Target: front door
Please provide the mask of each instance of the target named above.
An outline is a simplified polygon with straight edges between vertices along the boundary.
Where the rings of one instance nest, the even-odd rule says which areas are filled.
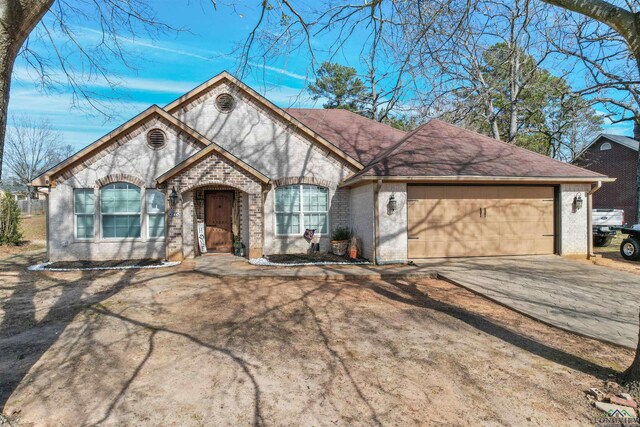
[[[231,191],[214,191],[205,193],[205,232],[207,249],[212,252],[232,252],[232,213],[234,198],[234,193]]]

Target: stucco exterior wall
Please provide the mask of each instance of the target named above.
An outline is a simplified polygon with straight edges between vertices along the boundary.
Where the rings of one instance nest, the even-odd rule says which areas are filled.
[[[362,256],[372,261],[374,257],[374,184],[366,184],[351,189],[350,194],[350,207],[351,227],[355,235],[361,240],[362,246]]]
[[[407,251],[407,187],[405,183],[383,183],[378,193],[379,223],[378,225],[380,232],[377,262],[382,263],[406,262],[408,256]],[[397,208],[393,213],[388,209],[388,203],[392,194],[395,199]]]
[[[300,136],[290,124],[286,124],[272,113],[232,86],[224,83],[179,109],[172,114],[274,181],[292,178],[302,178],[321,180],[329,190],[329,233],[321,238],[321,251],[329,250],[330,231],[339,226],[349,226],[349,201],[348,189],[337,189],[339,183],[352,173],[354,169],[335,157],[318,144]],[[264,245],[263,249],[265,254],[306,252],[310,244],[301,236],[277,236],[275,232],[275,186],[271,186],[264,196]],[[234,109],[228,113],[221,113],[215,105],[216,97],[222,93],[231,93],[236,100]]]
[[[560,221],[559,227],[560,241],[560,255],[567,256],[582,256],[586,257],[588,254],[588,222],[587,193],[591,188],[589,184],[566,184],[560,186],[560,213],[559,217]],[[576,211],[574,208],[574,199],[579,193],[583,200],[583,205],[581,209]]]
[[[326,149],[296,133],[293,125],[287,124],[243,93],[226,83],[222,83],[205,94],[179,109],[172,114],[268,177],[273,180],[289,177],[309,177],[327,180],[336,184],[344,180],[354,169],[349,167],[329,153]],[[215,105],[216,97],[222,93],[231,93],[235,99],[235,107],[230,113],[221,113]]]
[[[154,119],[116,140],[107,148],[61,176],[51,190],[49,198],[49,257],[51,261],[92,259],[97,260],[151,258],[165,258],[165,239],[147,239],[146,196],[146,188],[155,188],[155,178],[178,163],[199,150],[199,145],[177,134],[168,124],[158,119]],[[141,237],[133,239],[102,239],[99,191],[101,185],[98,181],[114,175],[124,175],[135,179],[141,188]],[[74,209],[73,188],[93,188],[95,204],[94,225],[94,237],[90,239],[78,239],[74,237]],[[166,147],[155,151],[146,144],[146,130],[156,127],[162,129],[166,132]]]

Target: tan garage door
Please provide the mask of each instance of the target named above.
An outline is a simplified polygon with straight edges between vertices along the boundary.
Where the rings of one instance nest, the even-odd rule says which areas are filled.
[[[546,254],[554,254],[554,191],[553,187],[499,186],[408,186],[408,258],[481,256]]]

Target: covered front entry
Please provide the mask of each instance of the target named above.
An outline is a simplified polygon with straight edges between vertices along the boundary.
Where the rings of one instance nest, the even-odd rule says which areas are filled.
[[[205,191],[205,235],[207,250],[213,252],[231,252],[233,247],[233,219],[232,219],[234,207],[234,191]]]
[[[443,186],[408,186],[408,258],[415,258],[550,254],[554,254],[554,187],[504,186]]]

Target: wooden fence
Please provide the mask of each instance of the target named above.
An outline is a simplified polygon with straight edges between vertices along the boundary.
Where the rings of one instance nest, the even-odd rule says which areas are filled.
[[[41,215],[46,213],[46,200],[21,200],[17,202],[22,215]]]

